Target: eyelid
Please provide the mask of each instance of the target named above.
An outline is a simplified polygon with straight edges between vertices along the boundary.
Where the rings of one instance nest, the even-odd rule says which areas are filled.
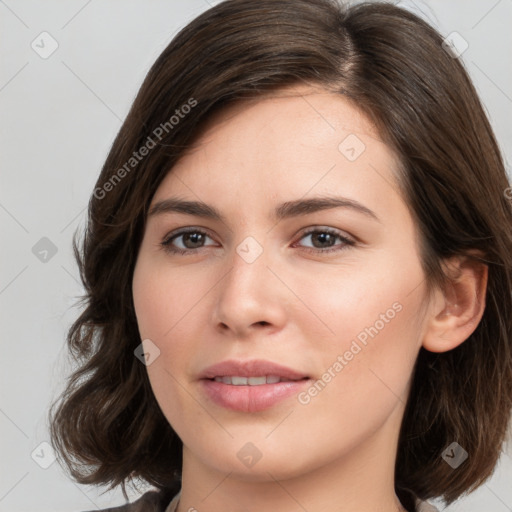
[[[313,225],[302,229],[299,233],[299,239],[305,236],[315,232],[328,232],[354,242],[355,243],[358,239],[345,231],[340,229],[328,226],[320,225]]]

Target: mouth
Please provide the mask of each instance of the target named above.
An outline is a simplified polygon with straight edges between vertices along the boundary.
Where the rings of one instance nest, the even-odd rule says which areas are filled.
[[[217,376],[214,378],[208,380],[213,380],[216,382],[221,382],[227,385],[240,386],[260,386],[266,384],[276,384],[280,382],[295,382],[298,380],[304,380],[302,379],[290,379],[276,375],[270,375],[266,376],[255,376],[251,377],[235,376]],[[304,377],[304,379],[308,379],[308,377]]]
[[[276,383],[281,381],[294,381],[309,378],[306,374],[299,371],[270,361],[253,359],[244,361],[228,360],[212,365],[205,369],[200,373],[199,378],[204,379],[225,379],[229,378],[232,382],[225,382],[226,384],[241,385],[259,385],[267,383]],[[247,378],[247,382],[242,380]],[[251,378],[251,383],[248,382]]]
[[[269,361],[259,360],[240,361],[228,360],[209,367],[200,374],[200,381],[203,391],[207,398],[217,405],[230,410],[242,412],[256,412],[271,408],[288,398],[300,392],[311,379],[308,375]]]

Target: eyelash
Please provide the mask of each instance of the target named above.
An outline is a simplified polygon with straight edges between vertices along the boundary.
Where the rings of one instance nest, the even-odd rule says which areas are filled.
[[[355,245],[356,242],[344,236],[339,232],[331,228],[312,228],[302,234],[299,240],[309,235],[316,233],[326,233],[334,236],[343,242],[344,245],[323,249],[307,247],[301,247],[308,252],[317,254],[321,253],[321,254],[344,251],[347,247]],[[201,247],[193,249],[182,249],[174,247],[171,244],[173,240],[187,233],[197,233],[212,238],[204,231],[197,228],[189,228],[187,229],[182,229],[177,232],[169,234],[160,244],[166,251],[175,254],[187,255],[194,254],[199,250],[205,247]]]

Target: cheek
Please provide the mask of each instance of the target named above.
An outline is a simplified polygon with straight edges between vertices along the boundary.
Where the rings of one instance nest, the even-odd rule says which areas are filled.
[[[201,285],[201,280],[190,276],[189,270],[172,269],[164,264],[147,257],[142,257],[137,263],[134,273],[133,282],[133,296],[136,315],[141,337],[153,339],[157,344],[164,344],[165,340],[173,336],[176,327],[189,320],[197,311],[197,305],[208,289],[207,284]]]
[[[392,401],[406,394],[408,382],[421,344],[421,327],[418,315],[424,296],[423,276],[421,266],[410,257],[396,264],[391,261],[383,261],[381,265],[366,266],[363,272],[353,267],[326,273],[316,273],[313,278],[303,276],[297,279],[297,294],[302,297],[310,310],[296,316],[294,321],[299,322],[299,328],[307,340],[307,346],[303,349],[308,359],[319,362],[318,367],[321,381],[317,387],[325,397],[321,400],[346,401],[347,396],[357,397],[357,402],[364,407],[366,398],[372,404],[376,397],[389,397]],[[311,390],[313,397],[316,401],[317,391]]]
[[[137,262],[134,273],[132,286],[136,317],[141,339],[150,339],[158,348],[158,356],[146,367],[152,389],[156,399],[168,420],[173,419],[172,425],[174,428],[182,423],[179,418],[187,417],[191,409],[187,399],[188,395],[183,392],[185,381],[183,374],[185,361],[189,360],[197,349],[191,341],[196,337],[191,330],[196,323],[193,305],[198,302],[200,294],[198,289],[180,278],[179,272],[170,272],[157,266],[153,260],[143,256]],[[187,332],[188,336],[183,335]]]
[[[363,343],[381,333],[395,331],[399,325],[401,330],[406,323],[413,330],[419,326],[414,322],[409,322],[421,305],[423,289],[423,273],[420,265],[410,257],[397,262],[393,254],[373,258],[368,264],[362,265],[359,261],[347,259],[340,266],[319,265],[318,269],[306,268],[299,268],[294,273],[282,271],[280,277],[287,282],[300,302],[296,310],[288,313],[290,321],[299,323],[304,332],[313,335],[313,330],[321,333],[327,347],[343,348],[345,342],[357,338]]]
[[[133,297],[138,327],[142,340],[149,339],[158,347],[159,353],[158,358],[147,369],[157,400],[163,395],[179,397],[180,393],[175,393],[170,391],[180,391],[178,381],[184,383],[189,377],[189,364],[201,351],[200,342],[206,338],[204,330],[207,326],[205,300],[208,291],[212,286],[211,277],[209,282],[199,273],[190,276],[191,267],[176,269],[157,261],[153,258],[143,256],[137,263],[133,279]]]
[[[378,286],[370,280],[345,281],[346,286],[335,293],[313,295],[326,313],[332,309],[333,313],[329,325],[336,334],[317,341],[315,351],[310,354],[312,359],[322,361],[318,378],[303,394],[298,396],[299,409],[294,413],[297,423],[301,419],[308,424],[308,430],[311,434],[310,441],[317,446],[318,455],[328,457],[332,446],[345,447],[355,446],[363,439],[369,437],[386,423],[388,419],[405,405],[411,377],[420,344],[417,313],[421,303],[421,289],[411,293],[411,286],[405,277],[393,276],[382,277]],[[298,430],[296,437],[301,435]]]
[[[153,273],[149,271],[150,267],[145,258],[139,255],[134,271],[132,283],[132,289],[134,306],[141,339],[149,338],[155,340],[154,325],[155,320],[159,318],[160,315],[159,308],[163,306],[157,298],[159,294],[158,288],[155,290],[156,281]]]

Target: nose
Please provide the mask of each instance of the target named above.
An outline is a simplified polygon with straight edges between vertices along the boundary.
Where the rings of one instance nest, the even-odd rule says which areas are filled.
[[[269,251],[265,250],[253,261],[243,257],[243,253],[234,253],[231,268],[216,287],[217,293],[213,315],[214,326],[221,333],[234,339],[246,339],[263,330],[268,334],[282,329],[286,320],[286,304],[290,299],[285,296],[286,288],[281,280],[276,277],[275,267],[270,258]]]

